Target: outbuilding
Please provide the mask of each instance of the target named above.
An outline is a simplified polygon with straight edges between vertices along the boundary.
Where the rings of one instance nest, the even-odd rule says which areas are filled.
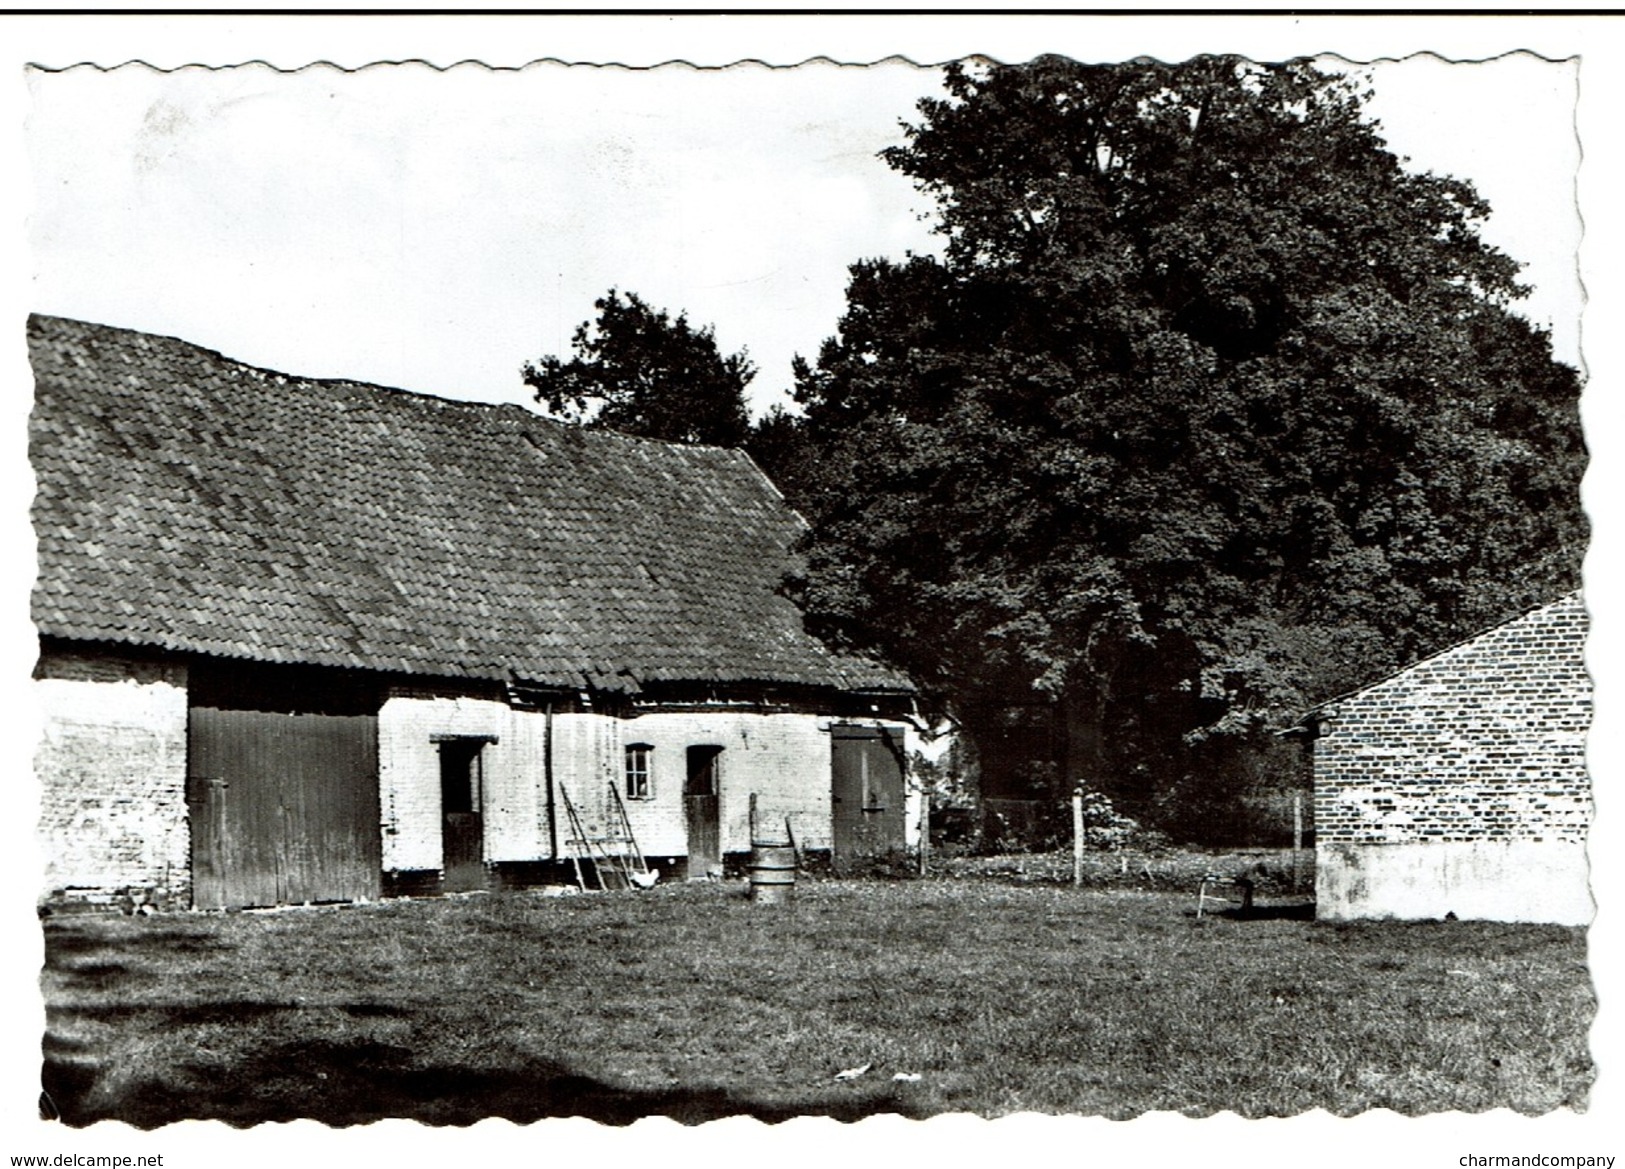
[[[1588,617],[1580,593],[1573,593],[1415,664],[1378,683],[1318,707],[1311,717],[1315,801],[1317,916],[1325,920],[1448,918],[1584,924],[1592,917],[1586,845],[1593,803],[1584,747],[1591,714],[1591,685],[1583,660]]]
[[[825,648],[780,589],[802,523],[744,453],[568,427],[516,406],[455,401],[350,381],[304,379],[250,366],[181,340],[38,315],[27,326],[37,390],[31,427],[39,574],[32,607],[41,642],[35,681],[46,728],[36,757],[49,897],[104,901],[127,895],[207,908],[350,900],[556,879],[601,842],[629,837],[671,875],[708,876],[751,845],[751,821],[846,866],[909,844],[917,827],[904,789],[912,690],[896,671]]]

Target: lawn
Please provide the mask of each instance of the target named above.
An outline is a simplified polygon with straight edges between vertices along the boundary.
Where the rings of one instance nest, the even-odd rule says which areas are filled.
[[[770,1121],[800,1115],[1062,1112],[1128,1117],[1150,1109],[1285,1116],[1320,1106],[1335,1112],[1583,1108],[1593,1073],[1586,1037],[1594,1009],[1582,930],[1463,922],[1319,924],[1290,913],[1196,919],[1191,890],[1075,889],[1053,883],[937,879],[888,882],[805,881],[788,907],[753,905],[736,882],[561,898],[519,893],[264,913],[47,918],[45,1082],[49,1099],[72,1126],[115,1117],[145,1128],[192,1117],[242,1124],[307,1117],[339,1125],[400,1116],[437,1124],[579,1115],[617,1124],[656,1114],[693,1122],[742,1113]]]

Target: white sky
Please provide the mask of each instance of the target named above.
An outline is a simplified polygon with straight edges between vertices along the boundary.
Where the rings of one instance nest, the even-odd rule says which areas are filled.
[[[877,158],[923,95],[940,93],[941,70],[894,61],[864,68],[834,66],[622,69],[542,63],[517,72],[402,65],[347,72],[329,66],[282,74],[264,66],[162,73],[142,67],[31,74],[28,131],[36,203],[30,224],[36,310],[172,334],[287,373],[349,377],[450,396],[529,402],[517,372],[524,359],[567,352],[571,332],[610,286],[637,291],[652,303],[714,327],[724,352],[747,348],[761,369],[751,391],[759,407],[789,388],[792,355],[813,355],[842,312],[847,265],[859,258],[935,249],[927,199]],[[1529,267],[1531,316],[1554,328],[1562,356],[1577,361],[1575,66],[1521,55],[1482,65],[1451,65],[1427,57],[1372,68],[1373,105],[1396,149],[1420,167],[1472,178],[1496,210],[1486,234]]]
[[[3,822],[11,896],[0,911],[8,1059],[0,1060],[0,1140],[12,1153],[166,1154],[166,1166],[386,1163],[398,1169],[490,1158],[493,1164],[613,1157],[623,1164],[771,1164],[780,1169],[849,1164],[1203,1164],[1242,1167],[1309,1157],[1326,1169],[1372,1164],[1455,1166],[1464,1154],[1616,1153],[1622,1077],[1618,891],[1622,887],[1615,778],[1625,769],[1625,525],[1625,402],[1614,390],[1625,377],[1625,185],[1625,23],[1604,18],[1428,16],[1074,17],[1031,16],[522,18],[36,17],[0,19],[0,54],[13,70],[0,91],[8,215],[0,232],[1,365],[11,392],[0,396],[8,507],[0,510],[0,629],[6,650],[7,769],[23,794],[40,723],[26,682],[35,647],[27,610],[34,569],[24,426],[32,385],[19,321],[32,309],[170,333],[288,373],[352,377],[433,392],[525,401],[518,364],[562,347],[611,283],[716,327],[726,350],[750,346],[765,394],[786,385],[791,352],[811,354],[839,317],[847,263],[920,245],[912,191],[873,157],[936,79],[895,67],[755,76],[704,74],[453,73],[417,83],[414,69],[347,75],[70,74],[29,88],[24,63],[340,62],[403,60],[698,62],[910,59],[934,63],[978,52],[1014,62],[1051,50],[1094,61],[1232,51],[1267,60],[1333,51],[1359,61],[1431,51],[1480,60],[1527,47],[1557,60],[1583,55],[1579,76],[1588,440],[1595,454],[1584,490],[1595,529],[1586,582],[1598,703],[1590,749],[1600,808],[1591,854],[1601,914],[1589,937],[1603,1008],[1592,1042],[1602,1074],[1587,1114],[1316,1117],[1274,1122],[1151,1116],[1127,1124],[1074,1118],[869,1120],[856,1127],[809,1119],[770,1128],[744,1120],[690,1130],[658,1119],[613,1132],[582,1122],[433,1131],[395,1122],[332,1133],[307,1124],[236,1131],[190,1124],[144,1135],[115,1124],[71,1131],[38,1124],[40,932],[30,909],[41,866],[26,794]],[[1422,165],[1473,178],[1498,210],[1489,235],[1531,268],[1540,296],[1530,313],[1556,326],[1561,354],[1574,354],[1572,66],[1411,62],[1381,70],[1377,108],[1398,148]]]
[[[575,325],[593,315],[592,301],[614,285],[715,329],[724,352],[748,348],[759,366],[758,393],[787,387],[792,353],[813,353],[841,314],[847,263],[931,246],[911,185],[874,157],[939,73],[897,63],[860,70],[820,63],[786,71],[755,65],[704,71],[678,65],[648,70],[541,64],[513,74],[466,65],[440,74],[422,65],[278,74],[265,67],[161,74],[145,69],[35,74],[29,140],[35,152],[37,303],[41,310],[180,335],[256,363],[303,374],[340,375],[454,396],[529,402],[518,372],[523,360],[566,351]]]

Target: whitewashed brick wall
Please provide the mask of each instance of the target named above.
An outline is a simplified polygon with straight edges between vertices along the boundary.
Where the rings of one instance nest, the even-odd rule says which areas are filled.
[[[47,858],[47,890],[96,899],[127,887],[158,888],[176,905],[190,903],[190,844],[187,801],[187,677],[184,665],[54,651],[42,660],[36,685],[45,720],[35,765],[41,784],[40,838]],[[688,847],[682,798],[689,746],[720,746],[722,845],[726,853],[750,849],[749,798],[755,792],[764,835],[779,835],[787,815],[803,848],[826,849],[831,845],[830,717],[813,714],[712,710],[647,713],[629,719],[590,713],[559,714],[553,720],[554,776],[569,792],[592,835],[605,833],[613,807],[610,784],[623,793],[625,745],[644,742],[653,746],[652,798],[625,802],[639,846],[649,856],[683,856]],[[547,716],[448,688],[399,686],[389,691],[378,720],[382,868],[387,872],[435,871],[443,864],[439,737],[492,736],[482,753],[487,861],[502,863],[552,858],[546,784]],[[561,803],[557,810],[560,841],[571,834]],[[916,839],[917,811],[910,811],[910,840]]]
[[[596,713],[566,713],[553,717],[553,774],[558,789],[556,815],[561,857],[585,855],[585,849],[571,842],[576,839],[562,796],[567,795],[588,838],[609,836],[613,828],[614,807],[608,786],[613,783],[623,793],[624,743],[642,741],[636,735],[622,736],[623,720]],[[647,855],[676,855],[684,851],[680,800],[663,791],[659,770],[662,761],[657,750],[655,757],[654,801],[627,801],[628,815],[640,848]]]
[[[187,682],[185,666],[55,650],[42,657],[34,687],[42,709],[44,731],[34,759],[40,790],[39,836],[46,861],[46,890],[97,901],[127,887],[156,888],[174,903],[185,907],[190,901],[190,841],[186,800]]]
[[[505,702],[422,688],[394,688],[389,694],[379,714],[380,804],[384,870],[389,871],[438,870],[442,865],[442,805],[438,736],[494,736],[482,751],[486,859],[491,862],[535,861],[550,856],[544,792],[544,715],[512,710]]]
[[[682,799],[689,746],[719,746],[722,851],[743,852],[750,848],[749,800],[755,792],[763,836],[782,837],[785,818],[789,816],[799,845],[811,849],[829,849],[832,834],[830,715],[706,710],[644,713],[626,720],[592,713],[557,716],[554,727],[555,775],[577,807],[589,834],[602,832],[613,807],[608,789],[612,782],[624,796],[624,752],[628,744],[651,744],[651,798],[627,801],[628,817],[641,850],[650,856],[687,855],[687,832]],[[910,794],[909,841],[917,841],[918,797]],[[568,836],[560,807],[560,840]]]
[[[756,793],[761,823],[777,837],[788,815],[801,846],[821,850],[831,845],[830,717],[810,714],[718,710],[646,713],[628,719],[595,713],[561,713],[552,717],[554,783],[567,792],[589,836],[609,835],[615,813],[611,785],[624,796],[625,748],[632,743],[652,745],[651,798],[624,801],[639,848],[649,856],[686,856],[688,846],[683,794],[689,746],[720,746],[722,845],[726,853],[749,850],[749,797]],[[546,798],[546,714],[513,710],[500,701],[460,696],[453,690],[393,689],[380,711],[379,732],[383,866],[386,871],[436,870],[442,865],[440,776],[437,735],[490,735],[499,740],[484,749],[486,851],[489,862],[541,861],[552,857]],[[561,859],[571,855],[569,819],[560,798],[556,810]]]

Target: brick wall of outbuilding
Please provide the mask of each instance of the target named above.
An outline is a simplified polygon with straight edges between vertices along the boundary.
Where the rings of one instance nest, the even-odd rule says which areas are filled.
[[[43,734],[34,759],[40,794],[39,835],[46,862],[46,895],[102,902],[127,889],[153,890],[170,904],[185,907],[190,901],[190,840],[186,800],[187,716],[187,671],[183,664],[53,648],[43,653],[36,671],[35,691],[43,713]]]
[[[1322,869],[1321,916],[1421,916],[1424,905],[1465,916],[1452,902],[1493,907],[1504,895],[1510,920],[1520,919],[1518,880],[1568,879],[1583,851],[1591,814],[1591,790],[1584,757],[1592,690],[1583,657],[1588,617],[1577,593],[1505,624],[1327,707],[1314,748],[1316,833]],[[1413,887],[1402,896],[1387,878],[1374,882],[1372,874],[1401,872]],[[1399,864],[1394,853],[1374,849],[1429,849]],[[1545,873],[1547,855],[1567,857]],[[1509,888],[1491,890],[1475,887],[1505,880]],[[1396,900],[1416,911],[1399,912]]]

